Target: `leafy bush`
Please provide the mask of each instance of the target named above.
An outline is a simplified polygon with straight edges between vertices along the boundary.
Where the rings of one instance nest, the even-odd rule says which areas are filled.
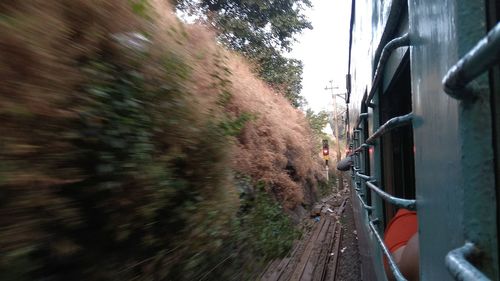
[[[268,260],[283,256],[290,250],[294,240],[299,237],[299,231],[293,227],[290,219],[283,212],[283,207],[274,200],[265,190],[263,183],[259,183],[254,197],[250,203],[242,203],[250,205],[250,209],[239,218],[240,228],[238,232],[238,238],[241,244],[248,244],[248,249],[252,249],[256,256]]]

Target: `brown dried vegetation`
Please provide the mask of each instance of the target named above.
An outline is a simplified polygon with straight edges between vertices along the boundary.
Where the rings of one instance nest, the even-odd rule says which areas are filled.
[[[0,254],[0,280],[20,280],[52,276],[53,280],[69,280],[77,277],[81,280],[125,280],[140,276],[141,280],[161,279],[181,275],[185,281],[199,278],[207,257],[218,257],[231,230],[231,222],[240,205],[233,175],[236,172],[265,183],[267,190],[288,209],[314,201],[317,182],[322,177],[310,130],[302,112],[292,108],[284,98],[257,79],[243,59],[217,45],[211,32],[201,26],[181,24],[164,1],[78,0],[34,0],[30,1],[3,1],[0,6]],[[143,34],[149,40],[133,41],[136,34]]]

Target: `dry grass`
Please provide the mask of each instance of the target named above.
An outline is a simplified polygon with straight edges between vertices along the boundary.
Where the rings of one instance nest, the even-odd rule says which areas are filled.
[[[82,250],[84,246],[57,232],[61,225],[74,231],[85,228],[87,211],[102,208],[112,223],[103,232],[115,233],[119,241],[123,233],[138,233],[160,248],[170,246],[152,236],[158,235],[166,240],[182,237],[176,256],[179,261],[194,250],[206,253],[217,251],[218,243],[204,243],[212,238],[205,229],[212,227],[220,241],[226,237],[230,219],[235,215],[239,203],[231,174],[235,171],[267,184],[268,191],[289,210],[300,204],[310,204],[314,200],[318,180],[323,179],[312,135],[302,112],[293,108],[281,94],[274,92],[254,75],[249,64],[239,56],[224,49],[216,43],[214,33],[201,26],[181,24],[165,1],[151,0],[147,16],[131,9],[130,1],[114,0],[34,0],[30,1],[9,1],[0,3],[0,129],[0,252],[16,253],[42,245],[44,250],[66,258]],[[154,130],[150,141],[154,147],[149,164],[126,169],[120,176],[121,185],[110,198],[97,202],[89,208],[70,192],[83,193],[83,201],[98,193],[92,164],[79,161],[95,152],[80,143],[95,144],[94,136],[81,136],[87,132],[80,127],[82,116],[97,104],[86,89],[96,81],[96,74],[89,74],[89,65],[96,60],[110,60],[119,74],[124,69],[141,75],[145,82],[136,98],[145,105],[143,113],[156,125],[164,124],[162,128]],[[192,201],[201,200],[194,210],[184,211],[185,206],[178,202],[172,185],[165,191],[157,187],[163,170],[171,169],[170,182],[179,181]],[[172,214],[162,208],[180,211],[183,229],[162,228],[160,232],[149,233],[153,214],[164,212]],[[253,117],[235,137],[222,136],[209,127],[229,118],[235,118],[249,112]],[[148,35],[147,54],[139,54],[114,39],[115,35],[137,33]],[[150,257],[147,251],[129,256],[112,256],[126,260],[124,267]],[[114,268],[102,276],[86,276],[106,280],[120,277],[122,273]],[[100,117],[91,120],[96,127],[105,126],[106,120]],[[13,262],[0,256],[0,268]],[[143,271],[154,272],[153,265],[148,264]],[[105,82],[117,77],[97,77]],[[213,218],[207,219],[207,213],[217,213]],[[229,93],[225,103],[219,100]],[[167,268],[173,264],[169,256]],[[96,248],[106,254],[113,252]],[[110,257],[108,268],[114,266]]]
[[[233,102],[236,110],[250,112],[256,115],[257,119],[246,126],[239,138],[238,146],[235,155],[235,166],[237,170],[247,173],[258,179],[262,179],[269,183],[277,197],[284,202],[286,207],[291,208],[300,203],[310,203],[304,201],[304,189],[308,181],[315,186],[317,179],[322,176],[312,141],[312,134],[302,112],[292,107],[282,95],[274,92],[254,75],[240,58],[233,57],[229,63],[233,72],[233,90],[235,94]]]
[[[233,166],[236,170],[253,178],[262,180],[269,184],[270,190],[288,208],[293,208],[298,204],[304,203],[310,204],[315,194],[305,194],[307,184],[315,190],[318,180],[324,180],[319,158],[315,150],[313,136],[302,111],[293,108],[282,94],[275,92],[262,81],[258,79],[252,69],[251,65],[238,55],[223,49],[215,43],[215,34],[203,26],[197,25],[181,26],[161,1],[155,1],[156,5],[163,7],[154,10],[159,11],[162,24],[156,26],[169,26],[166,28],[187,35],[185,40],[178,50],[188,57],[193,70],[192,83],[189,88],[195,94],[202,111],[212,109],[220,91],[217,87],[213,87],[214,83],[213,79],[214,59],[218,57],[225,63],[231,74],[227,78],[230,82],[231,101],[224,110],[237,114],[244,112],[250,113],[258,118],[253,121],[249,122],[239,136],[232,151]]]

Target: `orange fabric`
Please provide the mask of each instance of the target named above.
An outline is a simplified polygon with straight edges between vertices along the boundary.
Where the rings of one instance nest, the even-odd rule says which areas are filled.
[[[417,216],[416,212],[405,209],[399,209],[394,218],[390,221],[388,226],[385,231],[384,240],[385,244],[391,253],[393,253],[399,248],[406,245],[409,239],[416,233],[418,229],[418,225]]]

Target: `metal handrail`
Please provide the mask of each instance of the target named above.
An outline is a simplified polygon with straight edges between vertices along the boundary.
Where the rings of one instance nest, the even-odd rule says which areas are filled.
[[[500,63],[500,23],[497,23],[487,35],[483,38],[447,72],[442,81],[444,90],[448,95],[458,100],[473,99],[473,92],[466,86],[483,73],[499,63]],[[461,281],[467,281],[478,280],[485,281],[490,280],[485,274],[480,271],[469,262],[468,258],[478,254],[479,250],[472,242],[467,242],[461,247],[450,251],[446,256],[445,260],[446,266],[455,279]]]
[[[387,132],[399,127],[406,125],[411,124],[411,123],[413,119],[413,113],[408,113],[408,114],[401,116],[399,116],[392,118],[385,123],[377,129],[377,131],[365,141],[365,143],[370,145],[375,143],[376,139],[378,138]]]
[[[489,33],[481,40],[447,72],[443,79],[443,83],[444,91],[453,98],[460,99],[470,98],[471,91],[466,91],[466,86],[473,80],[481,74],[500,62],[500,23],[497,23]]]
[[[367,181],[370,181],[374,179],[368,175],[362,174],[358,172],[357,171],[356,176],[357,176]]]
[[[354,150],[353,149],[353,153],[358,153],[360,151],[364,148],[368,148],[369,146],[368,144],[364,143],[362,144],[357,148]]]
[[[365,102],[366,105],[372,107],[375,105],[371,103],[371,100],[375,94],[377,88],[382,76],[383,70],[384,72],[385,65],[389,58],[392,52],[397,48],[410,45],[410,41],[408,33],[407,33],[402,36],[394,39],[388,42],[384,47],[382,51],[381,56],[376,68],[371,89],[369,94]]]
[[[359,126],[361,123],[361,122],[363,119],[368,117],[368,113],[362,113],[360,114],[355,126],[353,127],[355,128],[359,128]],[[361,131],[359,130],[354,130],[357,131]]]
[[[416,210],[416,200],[398,198],[393,196],[388,193],[385,192],[374,184],[373,181],[369,181],[365,183],[369,188],[378,194],[381,198],[390,203],[399,207],[405,208],[409,210]]]
[[[372,231],[373,232],[380,247],[381,247],[384,254],[387,258],[390,268],[396,279],[396,280],[401,281],[406,281],[407,279],[403,276],[392,257],[392,256],[384,243],[384,242],[380,236],[373,223],[376,220],[373,220],[369,222],[369,226]]]
[[[481,272],[470,263],[467,259],[472,256],[477,255],[479,251],[475,245],[470,242],[466,242],[462,247],[455,249],[451,251],[447,254],[445,259],[445,263],[449,271],[453,276],[455,280],[464,281],[471,281],[475,280],[486,281],[491,280]]]
[[[375,141],[384,134],[396,128],[406,125],[411,124],[411,123],[413,119],[413,113],[409,112],[411,113],[409,113],[405,115],[395,117],[390,119],[377,129],[377,131],[367,139],[364,143],[354,150],[352,151],[355,153],[359,152],[361,149],[369,146],[375,144]]]
[[[371,211],[372,210],[374,210],[374,207],[372,206],[367,205],[364,201],[360,194],[356,192],[357,195],[363,207],[364,208]]]

